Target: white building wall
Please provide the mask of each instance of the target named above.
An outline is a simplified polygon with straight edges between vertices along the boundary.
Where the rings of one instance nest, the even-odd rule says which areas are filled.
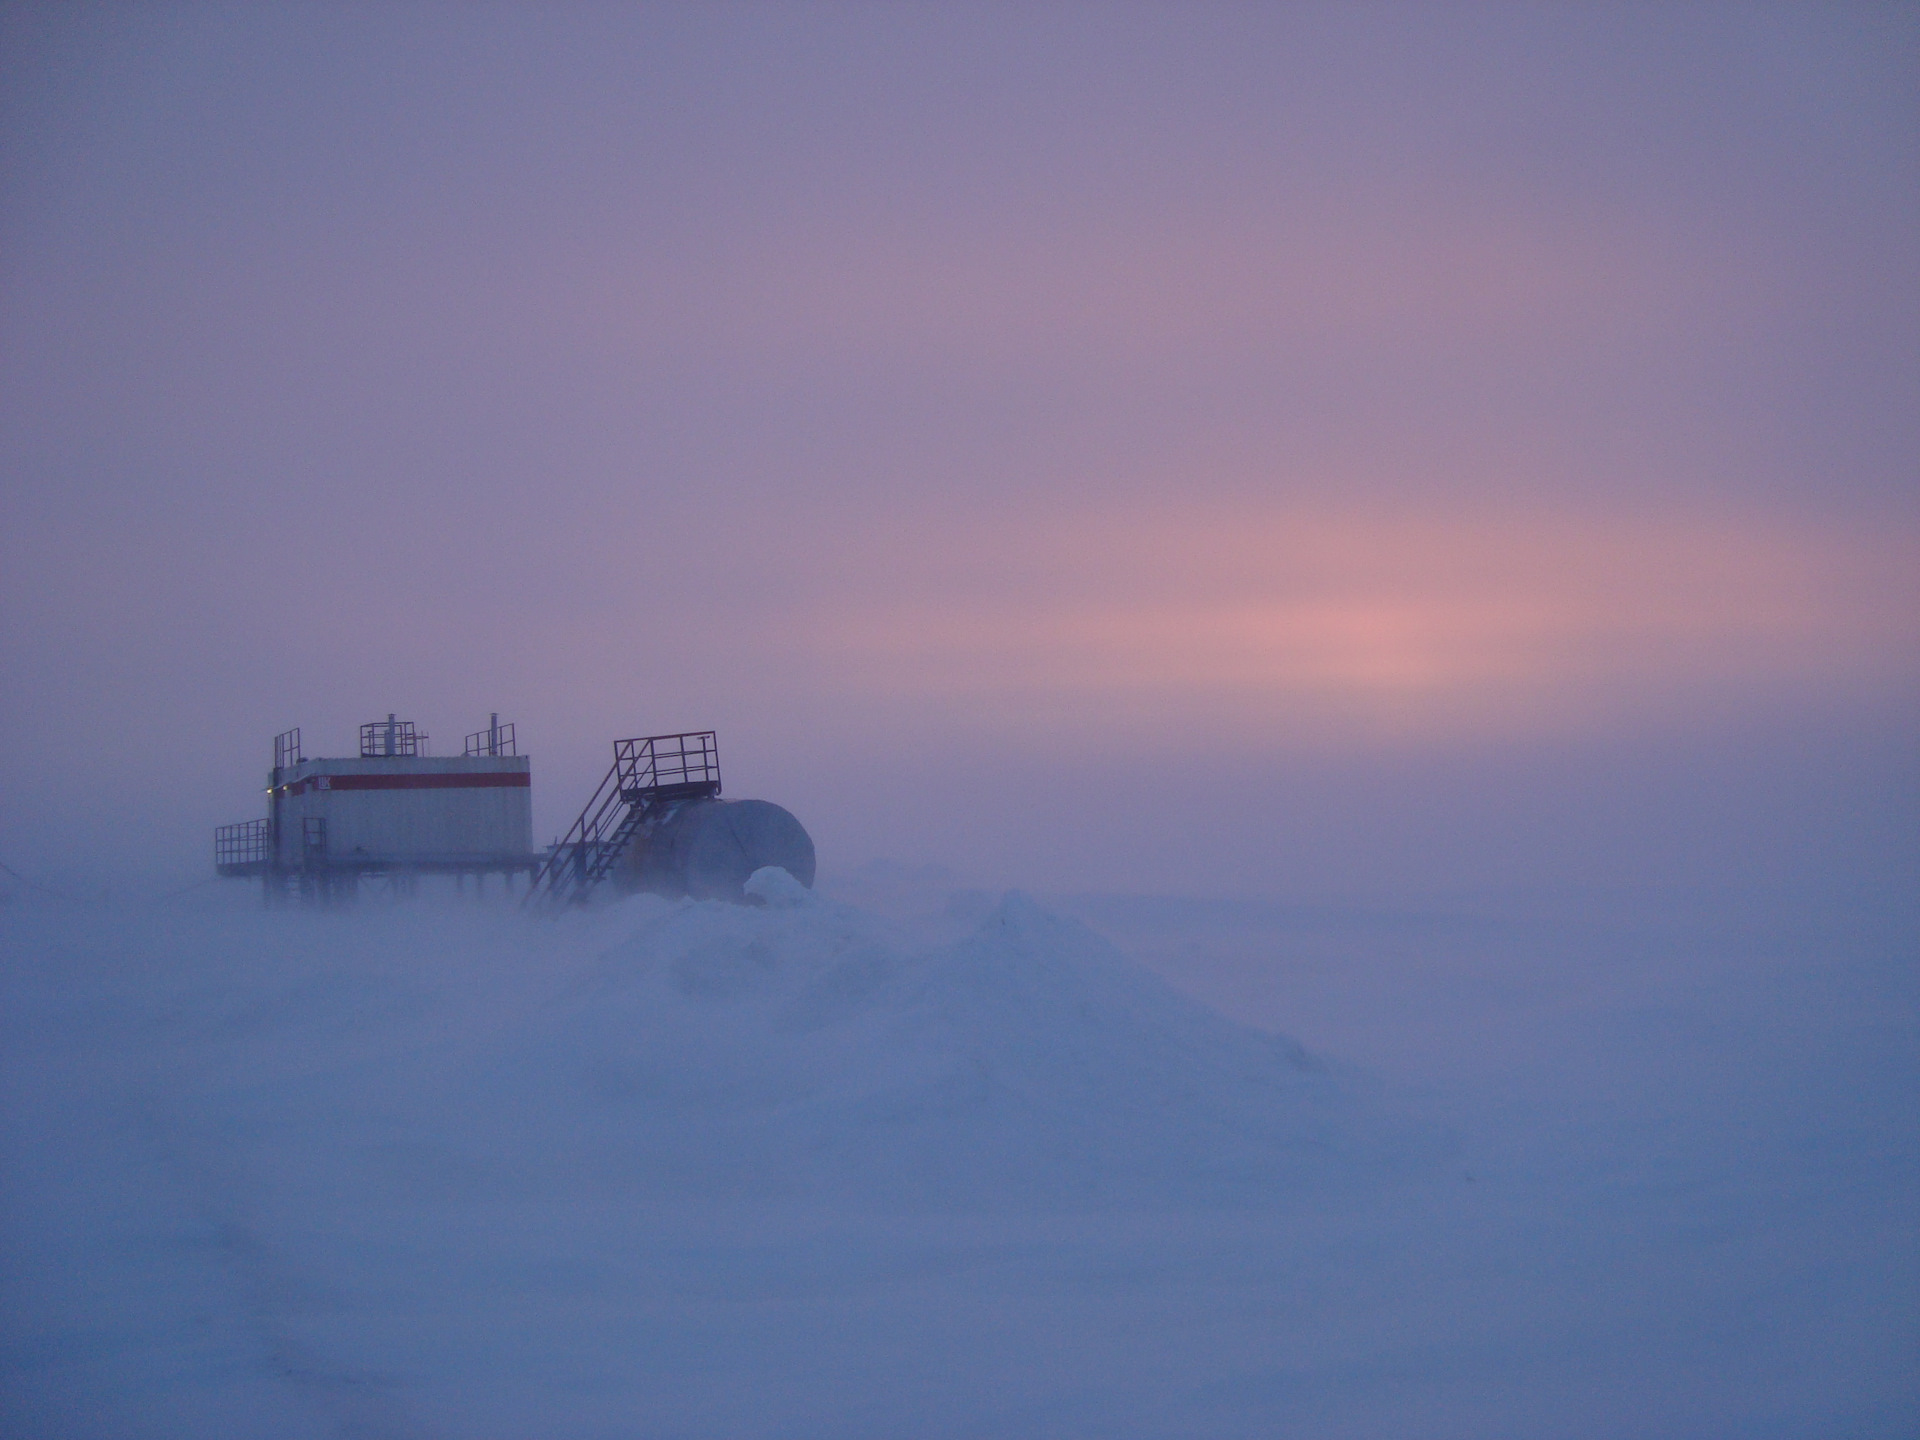
[[[524,757],[384,757],[305,760],[283,772],[279,803],[278,862],[294,868],[303,864],[304,819],[314,816],[326,820],[326,853],[331,863],[459,864],[495,859],[525,859],[532,854],[530,760]]]

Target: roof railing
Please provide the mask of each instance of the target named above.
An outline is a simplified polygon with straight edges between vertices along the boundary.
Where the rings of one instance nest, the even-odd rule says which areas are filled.
[[[463,754],[468,757],[489,756],[512,756],[517,754],[514,723],[499,724],[497,712],[491,716],[489,727],[465,736]]]
[[[367,723],[360,726],[360,758],[383,758],[414,757],[426,754],[427,735],[417,731],[413,721],[398,721],[391,712],[386,720]]]

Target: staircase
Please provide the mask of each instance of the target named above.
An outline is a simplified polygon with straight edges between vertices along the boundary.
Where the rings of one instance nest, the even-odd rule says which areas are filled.
[[[584,901],[621,859],[650,816],[664,805],[717,796],[721,790],[715,731],[644,737],[615,741],[613,765],[564,837],[555,843],[537,871],[522,906],[552,912]]]

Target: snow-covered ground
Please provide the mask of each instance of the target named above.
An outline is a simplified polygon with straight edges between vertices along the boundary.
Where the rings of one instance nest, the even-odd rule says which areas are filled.
[[[1905,1436],[1920,1430],[1915,928],[1888,909],[1499,901],[1419,909],[1083,896],[1037,901],[871,881],[812,896],[767,875],[762,909],[637,899],[545,922],[467,897],[268,913],[238,884],[148,905],[71,906],[18,894],[0,908],[6,1105],[0,1136],[0,1431],[9,1436],[506,1437]]]

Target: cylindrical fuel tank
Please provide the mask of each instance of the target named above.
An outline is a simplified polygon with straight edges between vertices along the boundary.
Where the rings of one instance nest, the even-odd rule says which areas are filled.
[[[625,887],[671,896],[745,901],[744,883],[754,871],[767,866],[780,866],[806,887],[814,884],[816,860],[813,842],[798,820],[784,808],[766,801],[701,799],[670,807],[648,821],[635,837],[619,876]]]

